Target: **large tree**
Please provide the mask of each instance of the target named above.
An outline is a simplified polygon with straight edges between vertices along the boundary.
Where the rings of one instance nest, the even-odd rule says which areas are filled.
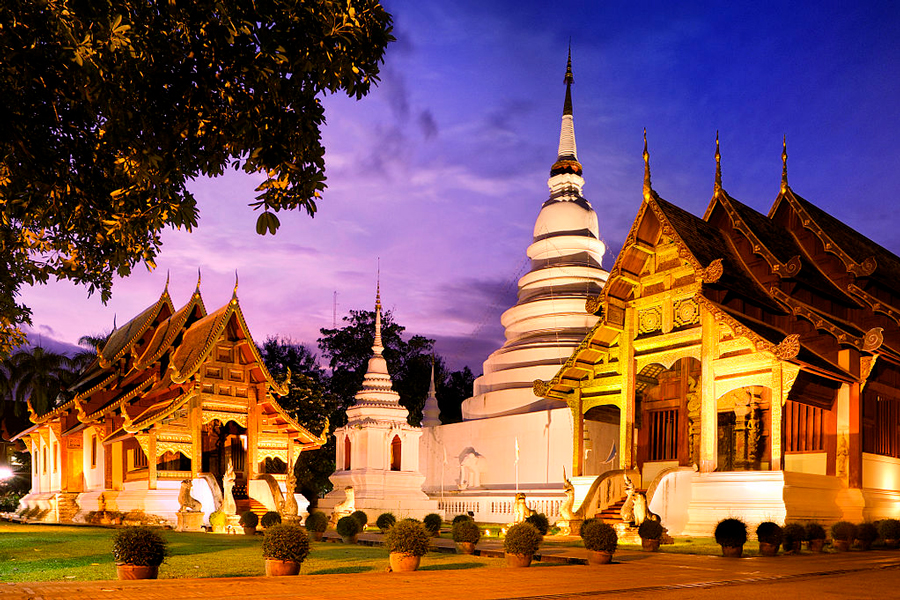
[[[221,175],[228,167],[265,175],[251,206],[260,211],[256,231],[274,233],[279,224],[275,212],[300,209],[313,214],[325,180],[320,128],[324,121],[322,94],[342,92],[359,99],[376,83],[385,48],[391,39],[392,18],[376,0],[233,0],[9,0],[0,4],[0,245],[0,354],[22,341],[19,325],[30,321],[30,310],[15,300],[21,286],[56,278],[68,278],[109,299],[114,274],[124,276],[140,261],[152,269],[165,226],[190,229],[198,223],[197,205],[186,184],[196,177]]]

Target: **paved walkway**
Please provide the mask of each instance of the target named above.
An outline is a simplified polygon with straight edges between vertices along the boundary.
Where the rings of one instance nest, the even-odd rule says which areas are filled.
[[[177,579],[145,581],[56,582],[11,584],[0,583],[0,600],[78,600],[120,598],[128,600],[173,600],[230,598],[271,599],[314,598],[318,600],[353,598],[396,600],[431,598],[436,600],[553,599],[617,596],[622,597],[708,597],[698,593],[727,585],[730,591],[718,590],[733,597],[774,598],[765,591],[780,583],[802,587],[803,582],[820,586],[829,579],[859,581],[859,593],[849,597],[900,598],[900,551],[878,551],[829,554],[728,559],[715,556],[682,555],[665,553],[617,552],[611,565],[585,566],[558,562],[580,562],[585,556],[583,548],[551,549],[528,569],[472,569],[386,573],[334,574],[276,578]],[[490,553],[495,543],[485,541],[482,549]],[[865,587],[877,580],[881,590]]]

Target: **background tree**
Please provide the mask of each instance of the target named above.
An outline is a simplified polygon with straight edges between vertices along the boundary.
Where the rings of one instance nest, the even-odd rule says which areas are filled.
[[[280,210],[304,210],[312,215],[325,184],[324,155],[319,129],[324,121],[323,94],[341,92],[360,99],[378,79],[380,65],[391,36],[392,18],[376,0],[227,2],[217,0],[82,2],[63,0],[9,0],[0,4],[0,173],[0,354],[23,342],[19,324],[30,322],[30,309],[15,301],[20,287],[55,278],[68,278],[109,299],[113,275],[126,276],[139,261],[152,268],[166,227],[191,229],[198,224],[197,205],[186,184],[196,177],[221,175],[228,167],[266,176],[251,207],[259,211],[257,232],[276,232]]]
[[[436,378],[436,392],[441,413],[442,424],[454,423],[462,421],[461,408],[462,402],[473,395],[473,386],[475,377],[469,367],[465,366],[461,371],[451,371],[441,383]]]

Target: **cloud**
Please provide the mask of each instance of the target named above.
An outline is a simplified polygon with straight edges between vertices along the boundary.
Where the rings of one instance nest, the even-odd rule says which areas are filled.
[[[426,140],[430,140],[437,136],[438,132],[437,124],[431,111],[427,110],[423,110],[419,112],[418,123],[423,135]]]

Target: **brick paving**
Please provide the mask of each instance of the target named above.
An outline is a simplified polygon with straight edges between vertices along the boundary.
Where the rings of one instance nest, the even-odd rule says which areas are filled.
[[[727,559],[723,557],[623,551],[616,553],[613,564],[600,566],[581,565],[587,555],[582,548],[553,548],[527,569],[468,569],[428,570],[428,556],[423,559],[423,570],[412,573],[377,572],[353,574],[330,574],[274,578],[166,579],[150,581],[125,581],[0,583],[0,600],[86,600],[103,599],[148,600],[213,599],[235,597],[251,599],[286,599],[299,598],[323,600],[354,598],[397,600],[428,598],[443,600],[545,599],[552,600],[646,593],[655,596],[687,589],[706,589],[724,586],[748,586],[845,576],[859,576],[861,581],[876,573],[896,582],[892,597],[900,597],[900,551],[877,551],[830,554]],[[479,545],[486,554],[497,550],[497,542],[487,541]],[[862,589],[860,597],[869,596]]]

